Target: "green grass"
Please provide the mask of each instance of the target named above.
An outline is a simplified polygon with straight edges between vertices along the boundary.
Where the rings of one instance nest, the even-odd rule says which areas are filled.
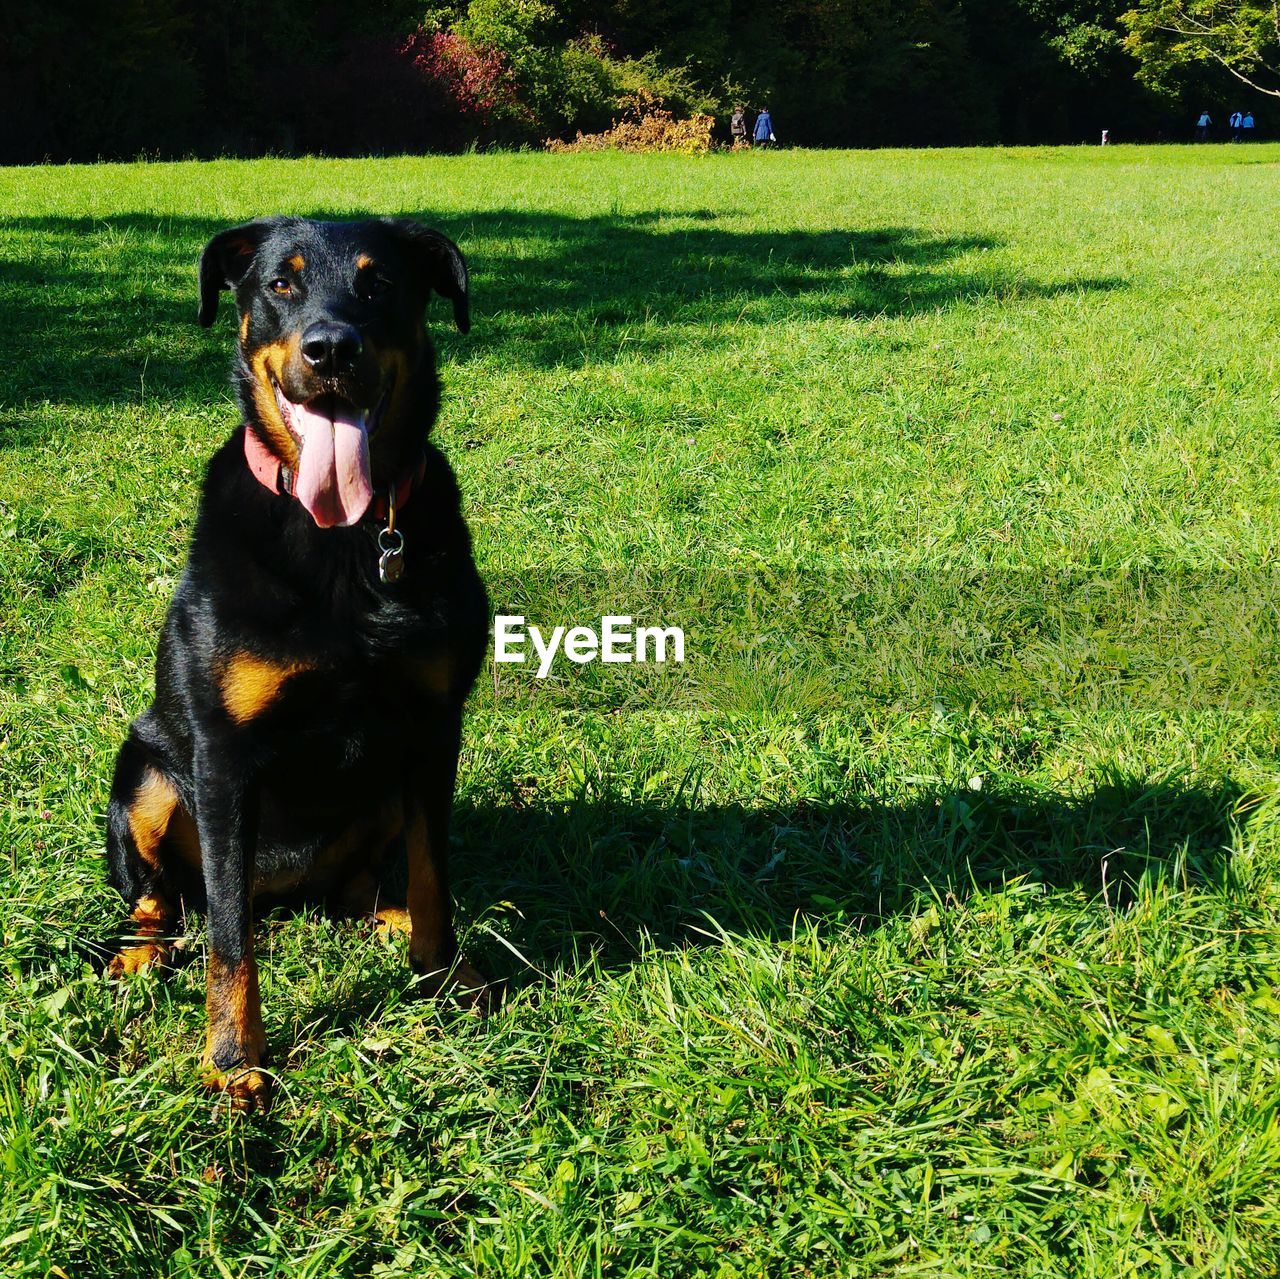
[[[0,1272],[36,1276],[731,1276],[768,1275],[1267,1276],[1280,1269],[1280,790],[1276,785],[1280,468],[1276,465],[1279,147],[714,156],[710,158],[523,156],[0,169],[0,325],[7,345],[0,414]],[[470,953],[512,985],[505,1008],[485,1024],[411,1000],[403,953],[351,924],[280,914],[259,925],[266,1021],[281,1085],[269,1118],[235,1119],[198,1088],[204,935],[191,920],[191,963],[168,978],[106,985],[92,962],[123,913],[104,876],[101,825],[114,749],[149,695],[155,635],[182,561],[203,462],[237,420],[225,377],[234,322],[195,327],[194,259],[215,228],[272,211],[422,214],[455,236],[473,261],[476,326],[461,339],[435,314],[447,398],[436,436],[456,467],[494,605],[552,624],[622,611],[687,627],[691,659],[678,670],[560,666],[544,684],[511,666],[483,675],[470,706],[457,811],[458,910]]]

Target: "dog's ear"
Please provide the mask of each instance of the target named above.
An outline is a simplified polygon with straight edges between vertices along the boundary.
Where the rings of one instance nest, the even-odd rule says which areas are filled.
[[[459,331],[466,335],[470,328],[469,303],[469,279],[466,263],[460,250],[448,237],[411,219],[380,219],[396,237],[409,254],[425,288],[434,291],[452,302],[455,323]]]
[[[220,291],[233,289],[241,282],[251,266],[258,249],[269,232],[279,225],[280,219],[264,219],[226,230],[214,236],[203,249],[199,265],[199,295],[198,322],[204,327],[211,327],[216,315]]]

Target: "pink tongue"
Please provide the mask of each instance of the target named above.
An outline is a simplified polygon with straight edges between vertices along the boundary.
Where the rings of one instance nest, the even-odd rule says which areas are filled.
[[[320,528],[353,525],[363,516],[372,499],[368,440],[364,423],[348,406],[341,406],[333,410],[333,417],[313,410],[305,405],[293,405],[291,415],[294,428],[302,440],[301,457],[295,481],[295,494]]]

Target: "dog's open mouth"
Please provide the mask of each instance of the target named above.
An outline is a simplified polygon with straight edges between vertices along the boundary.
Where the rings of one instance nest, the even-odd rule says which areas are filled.
[[[320,528],[355,525],[365,513],[373,497],[370,469],[369,436],[376,429],[383,404],[371,409],[360,409],[338,394],[322,394],[302,403],[294,403],[273,383],[281,418],[299,444],[300,458],[294,482],[294,493]]]

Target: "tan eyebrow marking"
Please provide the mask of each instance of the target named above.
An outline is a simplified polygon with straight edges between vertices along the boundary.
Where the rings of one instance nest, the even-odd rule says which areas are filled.
[[[374,265],[373,260],[368,254],[360,254],[356,260],[357,268],[361,270],[367,269]]]
[[[287,264],[296,272],[301,271],[305,265],[305,259],[301,253],[296,253],[287,259]]]

